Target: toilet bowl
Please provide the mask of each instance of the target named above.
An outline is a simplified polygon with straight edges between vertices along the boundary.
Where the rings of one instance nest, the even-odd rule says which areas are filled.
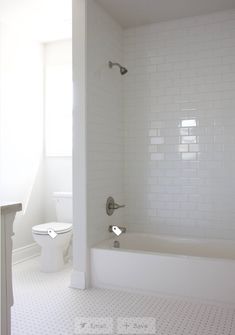
[[[41,266],[41,271],[46,272],[55,272],[63,269],[65,261],[64,260],[65,254],[68,249],[71,240],[72,234],[72,224],[64,223],[50,222],[52,223],[48,223],[39,225],[33,227],[32,230],[33,237],[35,241],[41,248],[40,262]],[[53,230],[57,235],[54,239],[48,234],[48,230]]]
[[[72,194],[64,192],[58,192],[54,194],[56,209],[56,214],[58,222],[54,222],[44,223],[39,225],[33,226],[32,231],[33,238],[37,244],[41,247],[40,264],[41,271],[46,272],[54,272],[59,271],[63,268],[65,263],[65,259],[68,254],[68,249],[71,241],[72,235]],[[48,232],[55,231],[55,236],[51,236]]]

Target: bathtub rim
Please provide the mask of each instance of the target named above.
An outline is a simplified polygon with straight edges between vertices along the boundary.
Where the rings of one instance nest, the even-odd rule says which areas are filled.
[[[217,262],[225,261],[228,262],[233,262],[234,264],[235,259],[235,255],[234,258],[203,256],[189,255],[181,253],[170,253],[155,251],[157,252],[143,250],[133,249],[129,249],[109,247],[106,247],[102,244],[108,243],[108,241],[114,241],[116,237],[111,237],[113,238],[106,239],[102,241],[95,245],[91,246],[90,250],[107,250],[113,252],[141,254],[152,255],[167,257],[172,257],[176,258],[185,259],[185,260],[190,258],[204,260],[209,260]],[[195,240],[207,242],[205,241],[215,241],[219,242],[223,241],[224,243],[228,242],[233,243],[235,248],[235,242],[234,240],[222,239],[214,239],[202,238],[198,239],[190,237],[189,238],[185,237],[181,237],[170,235],[160,235],[154,234],[156,237],[167,240],[180,240],[195,241]],[[130,232],[126,234],[135,235],[153,236],[151,234],[145,233],[134,233]]]

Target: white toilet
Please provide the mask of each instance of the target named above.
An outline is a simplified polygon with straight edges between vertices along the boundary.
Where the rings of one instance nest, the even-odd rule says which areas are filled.
[[[46,272],[55,272],[60,270],[64,267],[66,252],[67,254],[72,235],[72,194],[64,192],[55,192],[54,196],[56,204],[56,208],[57,222],[51,222],[34,226],[32,229],[32,234],[35,241],[41,248],[41,254],[40,259],[41,267],[41,271]],[[57,235],[54,239],[48,234],[48,230],[53,230]]]

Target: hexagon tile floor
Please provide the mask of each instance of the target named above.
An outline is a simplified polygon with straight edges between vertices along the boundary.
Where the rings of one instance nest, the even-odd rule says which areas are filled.
[[[92,289],[84,291],[75,290],[68,287],[69,283],[71,268],[69,266],[61,272],[54,274],[47,274],[39,272],[38,259],[35,258],[26,262],[18,264],[13,267],[13,279],[15,302],[12,312],[12,335],[65,335],[80,334],[75,327],[75,320],[79,317],[106,317],[113,318],[115,324],[118,317],[149,317],[154,318],[156,322],[154,334],[161,335],[235,335],[235,306],[222,304],[218,304],[173,297],[153,296],[129,293],[119,291],[98,289]],[[121,334],[115,325],[111,334]],[[147,332],[142,331],[137,334],[144,334]]]

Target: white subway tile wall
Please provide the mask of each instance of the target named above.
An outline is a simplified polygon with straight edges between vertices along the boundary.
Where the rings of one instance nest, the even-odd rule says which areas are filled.
[[[123,48],[122,49],[123,37],[123,32],[121,27],[98,5],[93,0],[87,1],[88,23],[87,67],[88,71],[87,86],[87,179],[88,183],[87,188],[88,241],[90,245],[94,244],[109,237],[108,228],[110,224],[120,224],[123,220],[123,211],[116,211],[114,215],[110,217],[106,214],[105,206],[107,197],[112,195],[118,203],[123,203],[123,163],[124,141],[123,107],[122,90],[122,78],[117,68],[110,69],[108,66],[108,61],[122,62]]]
[[[128,228],[133,231],[149,232],[178,235],[218,238],[235,238],[235,11],[216,13],[215,14],[144,26],[124,31],[124,65],[129,69],[124,81],[125,152],[125,183],[125,197],[127,205],[125,219]],[[112,136],[113,142],[117,136]]]

